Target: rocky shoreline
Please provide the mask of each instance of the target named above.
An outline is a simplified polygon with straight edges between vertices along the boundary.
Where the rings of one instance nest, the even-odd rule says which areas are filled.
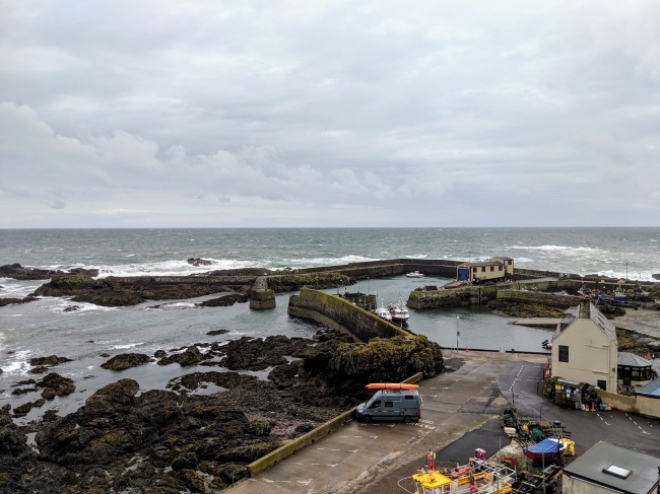
[[[445,370],[440,347],[420,335],[409,341],[401,337],[385,340],[375,339],[367,344],[354,344],[348,336],[331,330],[322,330],[311,339],[274,336],[263,339],[244,338],[221,343],[198,343],[182,348],[158,351],[154,357],[163,365],[196,365],[189,373],[171,380],[165,390],[140,391],[139,383],[132,379],[120,379],[99,389],[75,412],[63,417],[51,412],[25,426],[18,426],[12,421],[28,412],[5,406],[0,415],[0,493],[92,493],[119,492],[131,488],[132,492],[173,493],[182,491],[205,492],[210,488],[220,489],[248,475],[247,464],[279,446],[282,442],[305,433],[368,397],[363,385],[373,381],[399,381],[419,371],[430,377]],[[39,406],[54,393],[65,393],[76,387],[73,382],[51,372],[35,386],[44,388],[44,397],[33,404]],[[149,356],[137,354],[122,354],[109,359],[102,367],[121,376],[120,370],[144,363]],[[233,370],[269,370],[268,380],[238,373]],[[57,365],[62,357],[52,356],[35,360],[35,364]],[[35,450],[27,441],[26,433],[35,433]],[[217,366],[233,369],[222,372],[212,370]]]

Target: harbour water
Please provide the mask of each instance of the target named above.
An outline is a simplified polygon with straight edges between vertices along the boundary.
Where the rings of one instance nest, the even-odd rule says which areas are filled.
[[[626,262],[630,278],[647,279],[660,270],[657,246],[660,235],[659,228],[622,229],[341,229],[287,230],[0,230],[0,265],[17,262],[30,267],[65,269],[76,267],[101,268],[101,276],[180,274],[241,267],[296,268],[399,257],[462,259],[481,259],[500,254],[516,258],[516,266],[586,274],[625,275]],[[105,384],[125,377],[137,379],[142,390],[165,386],[171,378],[205,368],[182,368],[175,364],[164,367],[152,363],[118,373],[100,368],[104,351],[112,355],[130,352],[150,354],[159,349],[171,350],[197,342],[223,341],[244,336],[261,337],[278,334],[309,337],[319,328],[315,324],[287,317],[288,294],[277,295],[277,308],[269,311],[251,311],[246,303],[229,307],[195,308],[194,303],[214,296],[179,301],[149,302],[134,307],[106,308],[80,302],[78,311],[64,312],[73,302],[60,298],[45,298],[26,304],[0,307],[0,367],[5,371],[0,378],[0,401],[17,405],[38,399],[38,392],[14,397],[11,385],[34,376],[28,374],[30,358],[54,354],[74,359],[52,369],[76,382],[77,390],[72,396],[57,398],[23,418],[25,422],[53,407],[66,414],[82,405],[86,397]],[[551,335],[547,330],[509,325],[510,320],[477,308],[451,308],[410,312],[409,329],[445,346],[455,346],[457,328],[460,332],[460,347],[540,351],[542,341]],[[386,304],[407,298],[409,291],[424,284],[441,284],[447,280],[436,278],[411,279],[401,276],[361,281],[359,287],[349,287],[350,291],[377,292]],[[44,282],[0,278],[0,297],[27,296]],[[214,266],[192,267],[185,260],[191,256],[214,260]],[[217,337],[206,336],[208,330],[229,329],[229,333]],[[264,379],[269,370],[258,373]]]

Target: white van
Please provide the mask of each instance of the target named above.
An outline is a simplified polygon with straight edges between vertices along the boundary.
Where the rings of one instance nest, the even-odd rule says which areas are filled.
[[[363,422],[401,420],[406,423],[417,422],[421,417],[421,413],[422,399],[417,390],[378,390],[370,400],[359,405],[356,410],[356,418]]]

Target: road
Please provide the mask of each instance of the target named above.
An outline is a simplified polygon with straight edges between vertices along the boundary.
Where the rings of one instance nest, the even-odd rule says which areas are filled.
[[[499,389],[510,402],[514,401],[519,411],[530,416],[538,417],[540,412],[544,420],[554,421],[558,420],[572,433],[572,437],[576,444],[576,453],[581,454],[600,440],[604,440],[660,457],[660,420],[650,419],[614,410],[610,412],[586,412],[555,405],[552,400],[543,397],[540,392],[544,369],[542,364],[523,362],[508,362],[500,373],[498,380]]]

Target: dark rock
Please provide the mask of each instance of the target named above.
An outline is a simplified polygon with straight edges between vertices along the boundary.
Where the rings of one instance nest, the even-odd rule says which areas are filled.
[[[214,262],[210,260],[206,260],[201,258],[189,258],[187,261],[188,264],[195,266],[208,266],[214,264]]]
[[[38,367],[34,367],[28,371],[28,373],[33,374],[42,374],[48,372],[48,370],[49,370],[47,366],[36,366]]]
[[[17,388],[13,390],[11,394],[17,396],[19,396],[30,392],[34,392],[37,391],[37,388]]]
[[[158,365],[168,365],[172,363],[178,363],[183,367],[185,367],[196,364],[204,360],[213,358],[213,356],[210,352],[206,354],[202,354],[196,346],[190,346],[183,352],[178,354],[174,354],[162,358],[158,361]]]
[[[42,421],[46,423],[56,421],[62,418],[62,417],[57,414],[57,410],[53,409],[50,409],[45,412],[42,417]]]
[[[73,393],[76,388],[73,382],[70,378],[65,378],[56,373],[50,373],[44,377],[41,381],[37,382],[37,386],[45,388],[42,393],[42,397],[47,400],[51,400],[56,396],[64,396]]]
[[[196,305],[199,307],[212,307],[231,306],[235,304],[236,302],[243,303],[248,301],[248,296],[245,294],[233,294],[227,295],[221,297],[207,300]]]
[[[33,379],[30,379],[26,380],[20,381],[12,385],[12,387],[16,387],[24,385],[36,384],[36,381]]]
[[[127,354],[121,354],[113,357],[101,365],[102,368],[111,370],[118,371],[145,364],[151,361],[151,358],[145,354],[129,353]]]
[[[48,279],[56,275],[77,274],[83,274],[87,276],[98,276],[98,269],[93,269],[87,270],[79,268],[71,269],[69,273],[59,270],[45,270],[41,269],[24,267],[17,263],[10,265],[5,265],[0,267],[0,277],[7,277],[19,280],[43,280]]]
[[[35,358],[30,359],[30,365],[35,366],[54,366],[62,363],[71,361],[72,360],[65,357],[59,357],[55,355],[51,355],[47,357],[43,357]]]
[[[167,354],[167,352],[163,350],[158,350],[154,353],[154,357],[159,358],[165,357]]]
[[[206,335],[213,336],[215,336],[225,334],[229,332],[229,330],[225,329],[221,329],[217,330],[213,330],[206,333]]]
[[[65,313],[76,311],[80,309],[81,308],[77,305],[70,305],[72,306],[68,306],[62,310]]]
[[[41,286],[35,291],[35,295],[59,297],[63,296],[72,297],[72,302],[87,302],[110,307],[137,305],[148,300],[160,300],[183,299],[203,296],[221,292],[232,292],[238,290],[247,283],[253,283],[256,277],[251,277],[234,281],[226,279],[208,280],[205,276],[202,283],[199,276],[181,277],[164,277],[160,278],[148,277],[109,277],[101,279],[95,279],[82,275],[59,275],[52,278],[50,282]]]
[[[2,372],[4,372],[2,368],[0,368],[0,375],[4,373]]]
[[[196,469],[198,465],[199,461],[196,454],[192,452],[184,452],[175,458],[171,465],[173,470],[192,469]]]
[[[0,307],[13,304],[20,304],[32,302],[32,301],[37,300],[37,298],[32,296],[26,296],[28,297],[20,298],[0,298]]]
[[[28,402],[15,408],[14,411],[14,417],[17,418],[23,417],[29,413],[33,407],[39,407],[43,406],[47,401],[43,398],[32,402]]]

